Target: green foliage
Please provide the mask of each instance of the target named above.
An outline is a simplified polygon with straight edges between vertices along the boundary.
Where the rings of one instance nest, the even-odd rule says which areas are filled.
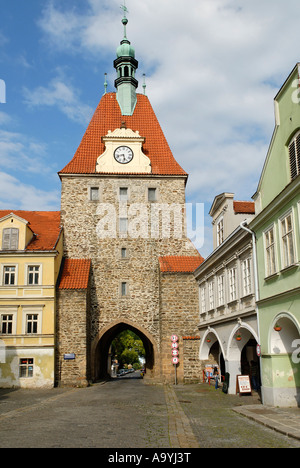
[[[136,367],[137,365],[140,366],[139,358],[145,358],[145,351],[142,340],[133,332],[129,330],[125,330],[118,335],[112,342],[112,357],[117,359],[120,367],[130,364]]]

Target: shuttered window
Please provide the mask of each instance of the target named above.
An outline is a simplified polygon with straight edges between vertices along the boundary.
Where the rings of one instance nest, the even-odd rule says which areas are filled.
[[[7,229],[3,229],[2,242],[2,250],[18,250],[19,232],[19,230],[15,228],[5,228]]]
[[[298,132],[289,145],[289,158],[290,164],[291,178],[293,179],[299,175],[300,173],[300,132]]]

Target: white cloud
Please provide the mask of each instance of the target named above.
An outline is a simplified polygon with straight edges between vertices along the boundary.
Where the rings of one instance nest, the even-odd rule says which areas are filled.
[[[49,162],[47,156],[47,145],[41,142],[17,132],[8,131],[4,130],[0,130],[0,170],[4,168],[13,171],[18,171],[21,173],[29,173],[49,176],[55,168]]]
[[[48,87],[40,86],[33,90],[29,90],[28,88],[24,88],[25,103],[31,107],[46,106],[52,107],[55,106],[72,121],[85,125],[89,122],[93,112],[93,109],[89,106],[81,102],[79,98],[79,91],[74,88],[71,84],[63,80],[61,76],[58,76],[49,83]]]
[[[34,186],[25,184],[16,178],[4,172],[0,172],[0,204],[2,209],[44,210],[58,210],[60,205],[59,200],[59,193],[56,191],[48,192],[35,188]]]

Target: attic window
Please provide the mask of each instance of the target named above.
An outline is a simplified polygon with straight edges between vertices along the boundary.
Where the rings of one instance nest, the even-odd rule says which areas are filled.
[[[19,236],[19,229],[15,228],[5,228],[4,230],[3,228],[2,239],[2,250],[18,250]]]
[[[290,166],[291,176],[292,180],[300,174],[300,132],[298,132],[292,140],[288,147],[289,151],[289,156]]]

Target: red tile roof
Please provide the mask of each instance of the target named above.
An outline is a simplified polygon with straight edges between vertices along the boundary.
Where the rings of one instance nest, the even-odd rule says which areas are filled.
[[[126,126],[134,131],[139,131],[140,135],[146,139],[143,145],[143,152],[151,159],[152,174],[157,175],[187,175],[174,158],[169,146],[147,96],[141,94],[137,94],[137,103],[134,112],[132,116],[123,116],[116,98],[116,93],[107,93],[102,97],[78,148],[72,160],[61,170],[59,174],[86,174],[95,173],[97,158],[105,151],[105,146],[102,139],[107,133],[121,127],[122,122],[125,122]]]
[[[254,202],[240,201],[234,201],[233,204],[234,209],[235,213],[238,213],[255,214],[255,204]]]
[[[0,219],[12,213],[28,222],[28,226],[32,231],[34,235],[32,239],[25,249],[29,251],[46,251],[55,249],[61,230],[61,219],[59,211],[52,212],[48,211],[34,211],[12,210],[0,210]]]
[[[176,272],[185,273],[190,273],[195,271],[200,265],[204,260],[202,256],[198,255],[199,256],[169,256],[159,257],[160,270],[163,272],[176,273]]]
[[[59,285],[59,289],[86,289],[88,286],[89,276],[91,264],[91,259],[70,259],[66,258],[63,262],[62,272]]]

